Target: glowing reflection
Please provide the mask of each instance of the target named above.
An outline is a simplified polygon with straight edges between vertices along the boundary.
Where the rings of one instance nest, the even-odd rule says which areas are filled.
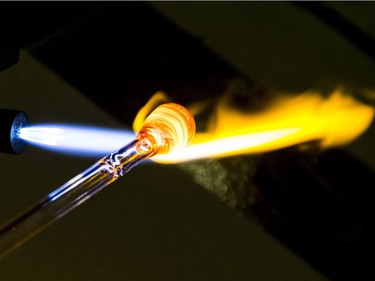
[[[117,130],[86,126],[53,124],[49,124],[47,125],[34,125],[23,128],[20,131],[20,137],[27,142],[43,148],[65,153],[86,156],[101,156],[112,152],[123,146],[131,141],[135,138],[136,134],[130,130]]]

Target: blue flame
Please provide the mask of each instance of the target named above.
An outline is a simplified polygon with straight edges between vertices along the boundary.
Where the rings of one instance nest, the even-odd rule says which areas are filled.
[[[123,130],[111,129],[88,126],[72,125],[54,124],[40,125],[32,125],[27,127],[21,128],[19,135],[22,139],[29,143],[45,149],[52,150],[58,152],[86,156],[102,156],[110,153],[133,141],[136,135],[132,130]]]

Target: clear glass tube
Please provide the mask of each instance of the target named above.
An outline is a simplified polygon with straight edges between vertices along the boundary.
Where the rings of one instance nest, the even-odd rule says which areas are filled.
[[[5,226],[0,231],[0,259],[7,254],[41,231],[53,222],[63,216],[107,186],[135,166],[144,160],[152,156],[156,152],[151,150],[140,152],[137,149],[144,140],[135,140],[126,146],[115,152],[103,158],[86,170],[55,190],[33,207],[23,214]]]
[[[135,166],[147,159],[158,153],[167,153],[171,148],[186,145],[187,141],[194,135],[195,129],[194,119],[186,109],[176,104],[168,104],[160,106],[151,113],[146,119],[142,128],[138,134],[136,139],[127,145],[113,153],[101,159],[89,168],[52,192],[42,200],[29,210],[1,228],[0,229],[0,260],[9,253],[37,234],[58,219],[62,217],[117,179],[122,176]]]

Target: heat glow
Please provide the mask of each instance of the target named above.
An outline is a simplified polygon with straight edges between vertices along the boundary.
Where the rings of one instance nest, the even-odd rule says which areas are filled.
[[[224,157],[242,154],[261,153],[294,145],[305,144],[312,141],[317,142],[321,148],[325,148],[347,144],[363,133],[371,123],[374,115],[374,108],[358,101],[342,90],[336,90],[328,97],[323,97],[315,92],[308,92],[295,97],[285,97],[276,99],[264,110],[260,112],[246,112],[234,109],[228,105],[230,96],[226,95],[219,99],[209,123],[207,131],[203,132],[197,132],[188,146],[179,150],[163,155],[158,155],[152,158],[155,162],[164,163],[176,163],[199,159]],[[136,132],[141,128],[147,113],[151,111],[162,102],[168,101],[168,97],[159,92],[140,110],[133,124],[133,128]],[[193,115],[201,110],[201,104],[197,104],[188,108]]]

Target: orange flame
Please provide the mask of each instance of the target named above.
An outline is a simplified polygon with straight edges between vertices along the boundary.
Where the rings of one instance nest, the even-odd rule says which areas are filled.
[[[318,141],[321,148],[343,145],[349,143],[365,131],[372,121],[374,114],[374,109],[370,106],[363,104],[341,90],[336,90],[329,98],[325,98],[314,92],[308,92],[294,98],[279,98],[270,104],[267,109],[259,113],[247,113],[228,107],[228,95],[223,96],[218,102],[216,109],[206,132],[197,132],[191,143],[183,149],[163,155],[154,156],[153,160],[162,163],[176,163],[205,158],[213,158],[252,153],[261,153],[294,145],[303,144],[312,141]],[[139,130],[147,114],[160,103],[168,101],[168,97],[161,92],[157,92],[151,99],[139,112],[134,122],[133,127],[135,131]],[[193,115],[197,114],[202,108],[201,103],[189,108]]]

